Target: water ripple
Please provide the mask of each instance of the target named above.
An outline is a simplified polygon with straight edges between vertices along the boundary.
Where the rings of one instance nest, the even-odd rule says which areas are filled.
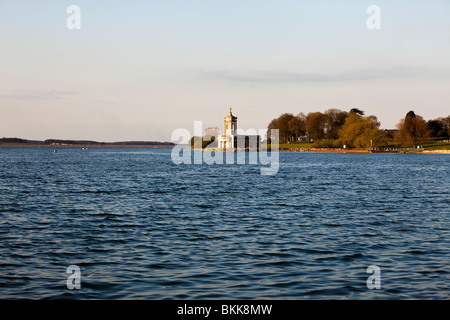
[[[0,267],[0,298],[55,299],[422,299],[450,299],[450,212],[448,204],[450,185],[448,155],[354,154],[327,154],[281,153],[279,174],[272,176],[261,176],[257,166],[228,165],[216,166],[173,165],[169,149],[94,148],[86,152],[67,148],[55,154],[49,148],[0,148]],[[370,264],[380,266],[382,274],[382,289],[373,291],[366,288],[367,268]],[[82,290],[70,291],[66,286],[68,265],[79,265],[82,276]]]

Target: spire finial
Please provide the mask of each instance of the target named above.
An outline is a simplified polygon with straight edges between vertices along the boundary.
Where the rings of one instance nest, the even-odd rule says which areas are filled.
[[[230,106],[230,116],[232,112],[232,108]]]

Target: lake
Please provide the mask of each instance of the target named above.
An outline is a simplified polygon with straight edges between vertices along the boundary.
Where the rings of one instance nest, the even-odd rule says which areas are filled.
[[[173,164],[170,149],[154,148],[60,148],[56,154],[52,148],[18,148],[1,147],[0,155],[0,299],[450,299],[450,155],[421,154],[280,153],[278,174],[265,176],[260,174],[261,165]],[[66,283],[69,276],[66,272],[69,265],[79,266],[81,274],[81,290],[69,290]],[[366,283],[371,274],[366,271],[369,266],[379,266],[381,289],[369,289]]]

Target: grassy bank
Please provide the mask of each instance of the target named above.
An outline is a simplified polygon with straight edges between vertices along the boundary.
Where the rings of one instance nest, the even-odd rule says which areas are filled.
[[[424,150],[450,150],[450,143],[448,142],[430,142],[428,143],[424,143],[423,146]]]
[[[282,150],[314,149],[329,150],[342,150],[342,144],[338,140],[334,141],[328,140],[320,140],[315,142],[309,142],[301,141],[303,142],[285,143],[279,144],[279,149]],[[420,143],[424,150],[450,150],[450,142],[434,141],[429,141]],[[402,146],[392,140],[389,140],[383,145],[379,147],[380,149],[385,148],[401,148]],[[353,150],[348,148],[347,151]]]

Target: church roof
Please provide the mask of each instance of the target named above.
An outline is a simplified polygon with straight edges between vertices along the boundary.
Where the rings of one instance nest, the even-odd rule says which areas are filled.
[[[227,119],[237,119],[237,117],[235,116],[233,116],[231,108],[230,109],[229,114],[224,118]]]

